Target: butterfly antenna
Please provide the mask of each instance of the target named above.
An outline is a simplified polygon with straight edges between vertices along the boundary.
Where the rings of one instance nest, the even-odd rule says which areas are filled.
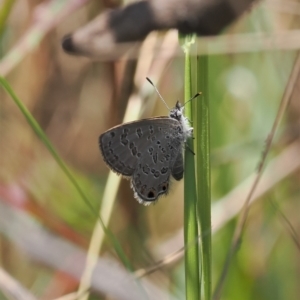
[[[189,102],[196,98],[202,94],[201,92],[197,92],[192,98],[185,102],[183,106],[184,106]]]
[[[171,109],[169,107],[163,98],[154,84],[147,76],[146,78],[148,81],[154,88],[160,98],[169,110]]]

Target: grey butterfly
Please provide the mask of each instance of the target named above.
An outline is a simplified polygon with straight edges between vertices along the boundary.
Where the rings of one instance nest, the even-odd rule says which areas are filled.
[[[131,186],[134,192],[134,196],[141,204],[148,205],[154,202],[161,196],[169,193],[170,178],[171,176],[178,181],[182,179],[184,170],[183,161],[183,147],[188,137],[192,136],[192,130],[187,119],[183,115],[183,108],[177,100],[175,107],[170,110],[169,116],[162,116],[131,122],[116,126],[103,133],[99,138],[100,149],[104,160],[109,167],[115,172],[124,176],[131,180]]]

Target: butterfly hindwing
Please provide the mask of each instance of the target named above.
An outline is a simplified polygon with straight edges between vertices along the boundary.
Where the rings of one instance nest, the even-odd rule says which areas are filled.
[[[180,180],[183,178],[184,169],[183,158],[182,149],[180,149],[178,153],[174,163],[171,170],[171,173],[175,180],[179,181]]]

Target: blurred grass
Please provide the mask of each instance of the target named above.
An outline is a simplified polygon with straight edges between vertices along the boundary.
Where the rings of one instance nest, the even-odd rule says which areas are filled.
[[[15,90],[36,118],[63,158],[64,162],[70,165],[83,189],[91,194],[94,206],[98,206],[107,171],[98,150],[98,135],[108,128],[120,122],[118,108],[122,106],[116,102],[115,93],[119,91],[118,79],[122,77],[122,63],[105,62],[93,64],[84,59],[67,56],[59,47],[61,36],[86,22],[94,8],[91,4],[69,16],[44,38],[43,42],[10,73],[8,78]],[[276,50],[251,53],[209,56],[209,92],[212,118],[210,122],[211,129],[212,175],[211,187],[213,202],[225,195],[255,170],[289,76],[295,57],[295,52]],[[21,115],[2,91],[0,91],[0,199],[22,211],[56,235],[73,241],[86,249],[95,220],[89,217],[87,209],[47,152],[39,146],[40,142],[30,132],[24,122]],[[268,200],[274,198],[298,233],[300,228],[299,171],[281,182],[251,208],[250,215],[240,248],[230,268],[222,299],[298,299],[299,292],[298,277],[300,267],[298,250]],[[162,199],[154,206],[146,208],[139,205],[132,197],[132,192],[125,181],[119,194],[109,227],[118,238],[135,268],[148,266],[161,257],[159,247],[179,230],[183,223],[182,183],[174,185],[169,197]],[[2,266],[29,289],[36,291],[39,298],[47,297],[51,299],[75,290],[76,286],[68,284],[66,279],[59,281],[55,280],[59,271],[45,266],[34,257],[29,257],[5,236],[1,235],[0,251]],[[262,5],[253,9],[252,13],[228,29],[226,33],[260,32],[295,29],[299,26],[298,16],[283,15]],[[160,84],[160,91],[171,107],[178,98],[183,102],[183,81],[184,58],[174,59],[166,70]],[[33,12],[33,6],[22,10],[22,2],[16,2],[14,10],[23,14],[11,13],[1,38],[1,51],[7,51],[21,38]],[[296,91],[272,150],[271,157],[275,156],[299,136],[299,95]],[[184,283],[182,261],[149,276],[151,281],[178,298],[184,299]],[[212,238],[212,283],[213,289],[222,268],[235,224],[233,219]],[[154,115],[167,115],[165,107],[158,103]],[[107,244],[100,255],[116,256]],[[19,228],[20,236],[31,234]],[[168,248],[170,252],[180,247],[176,244]],[[99,295],[92,292],[93,299],[100,299]]]
[[[0,35],[1,35],[3,31],[8,17],[12,9],[15,2],[15,0],[4,0],[0,9]]]
[[[119,258],[127,269],[132,270],[131,264],[124,252],[118,241],[107,227],[103,220],[101,215],[97,213],[97,211],[93,206],[93,202],[87,194],[87,191],[83,190],[82,188],[71,171],[62,159],[35,119],[22,102],[16,95],[13,90],[5,79],[0,76],[0,83],[2,86],[11,97],[20,110],[22,114],[26,119],[31,128],[36,134],[40,139],[56,162],[64,174],[68,179],[73,187],[79,195],[81,199],[89,209],[94,216],[100,224],[102,229],[109,240],[112,246],[117,254]]]

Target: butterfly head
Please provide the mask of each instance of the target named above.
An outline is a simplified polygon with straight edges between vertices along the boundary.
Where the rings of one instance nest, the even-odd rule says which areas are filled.
[[[177,101],[175,106],[172,110],[171,108],[170,115],[169,113],[170,118],[173,118],[181,122],[183,114],[183,109],[184,109],[179,102],[180,101]]]
[[[183,133],[184,141],[189,137],[192,136],[193,128],[190,126],[189,121],[183,114],[184,108],[185,107],[181,105],[179,101],[177,101],[175,106],[170,112],[169,117],[177,120],[181,124]]]

